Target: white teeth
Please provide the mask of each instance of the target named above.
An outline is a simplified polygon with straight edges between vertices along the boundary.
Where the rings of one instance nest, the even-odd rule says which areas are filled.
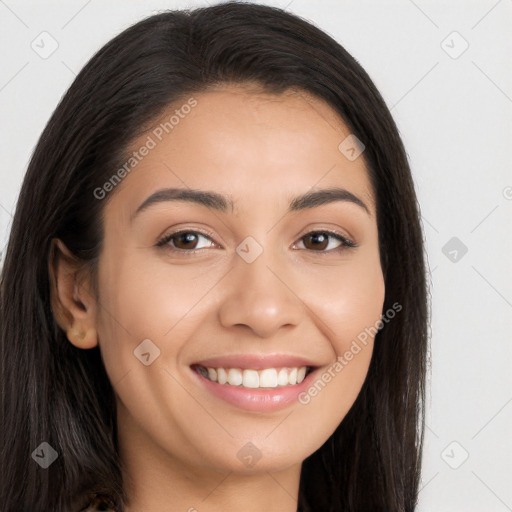
[[[277,378],[277,382],[278,386],[281,386],[288,385],[288,373],[286,369],[282,368],[279,372]]]
[[[226,384],[228,379],[226,371],[222,368],[218,368],[217,371],[217,382],[220,384]]]
[[[284,368],[269,368],[259,371],[252,369],[247,369],[243,370],[238,368],[209,368],[199,367],[198,371],[211,381],[234,386],[242,386],[248,388],[272,388],[297,384],[303,381],[307,372],[307,366],[302,367]]]
[[[208,375],[211,381],[217,381],[217,371],[213,368],[208,368]]]
[[[243,378],[242,374],[239,370],[235,369],[229,369],[228,374],[228,382],[229,384],[234,386],[238,386],[242,384]]]
[[[255,370],[245,370],[243,373],[243,379],[242,384],[244,387],[253,388],[258,388],[260,384],[260,380],[258,372]]]
[[[270,369],[265,369],[260,372],[260,387],[277,387],[277,371],[273,368],[268,368]]]

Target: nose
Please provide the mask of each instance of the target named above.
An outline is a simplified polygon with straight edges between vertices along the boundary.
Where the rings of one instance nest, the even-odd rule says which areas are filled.
[[[293,280],[290,273],[285,270],[274,262],[270,262],[265,250],[254,262],[248,263],[241,258],[237,256],[234,263],[235,267],[229,274],[224,296],[219,308],[218,314],[220,322],[226,329],[240,328],[249,329],[256,335],[263,338],[273,337],[282,328],[290,329],[298,325],[304,318],[306,309],[304,304],[294,292]]]

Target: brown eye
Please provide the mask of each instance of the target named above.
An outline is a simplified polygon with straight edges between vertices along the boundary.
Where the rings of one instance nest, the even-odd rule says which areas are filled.
[[[323,233],[315,233],[306,235],[303,239],[308,243],[304,242],[307,249],[315,249],[324,250],[328,246],[329,240],[329,236]]]
[[[346,238],[336,233],[328,231],[318,231],[309,233],[302,238],[304,245],[307,250],[311,250],[315,252],[328,252],[340,250],[351,247],[355,247],[355,244]],[[338,246],[326,250],[330,243],[331,239],[335,239],[339,242]]]
[[[172,251],[190,252],[204,248],[205,247],[196,247],[201,238],[211,241],[210,237],[197,231],[189,230],[187,231],[180,231],[167,235],[157,243],[157,247],[166,246]]]
[[[180,249],[196,249],[195,245],[197,242],[198,237],[195,233],[191,232],[186,232],[180,234],[173,237],[174,242],[174,246]]]

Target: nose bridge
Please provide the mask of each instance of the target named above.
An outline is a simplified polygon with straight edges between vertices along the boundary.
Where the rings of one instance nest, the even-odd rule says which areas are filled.
[[[282,271],[285,264],[275,250],[268,247],[264,247],[251,237],[247,237],[237,248],[237,254],[233,262],[234,267],[231,273],[229,291],[222,302],[219,313],[220,320],[225,327],[245,325],[262,337],[269,337],[282,326],[298,325],[303,314],[304,306],[300,300],[293,292],[293,283],[289,282],[291,273]]]

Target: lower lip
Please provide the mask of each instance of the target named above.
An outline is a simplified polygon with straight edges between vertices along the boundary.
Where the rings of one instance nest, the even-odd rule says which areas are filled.
[[[213,394],[227,402],[244,410],[266,412],[279,410],[283,409],[297,401],[299,394],[303,392],[308,388],[316,370],[311,371],[300,384],[284,386],[268,389],[258,389],[246,388],[242,386],[234,386],[227,384],[220,384],[210,380],[191,368],[191,370],[196,377],[205,388]]]

